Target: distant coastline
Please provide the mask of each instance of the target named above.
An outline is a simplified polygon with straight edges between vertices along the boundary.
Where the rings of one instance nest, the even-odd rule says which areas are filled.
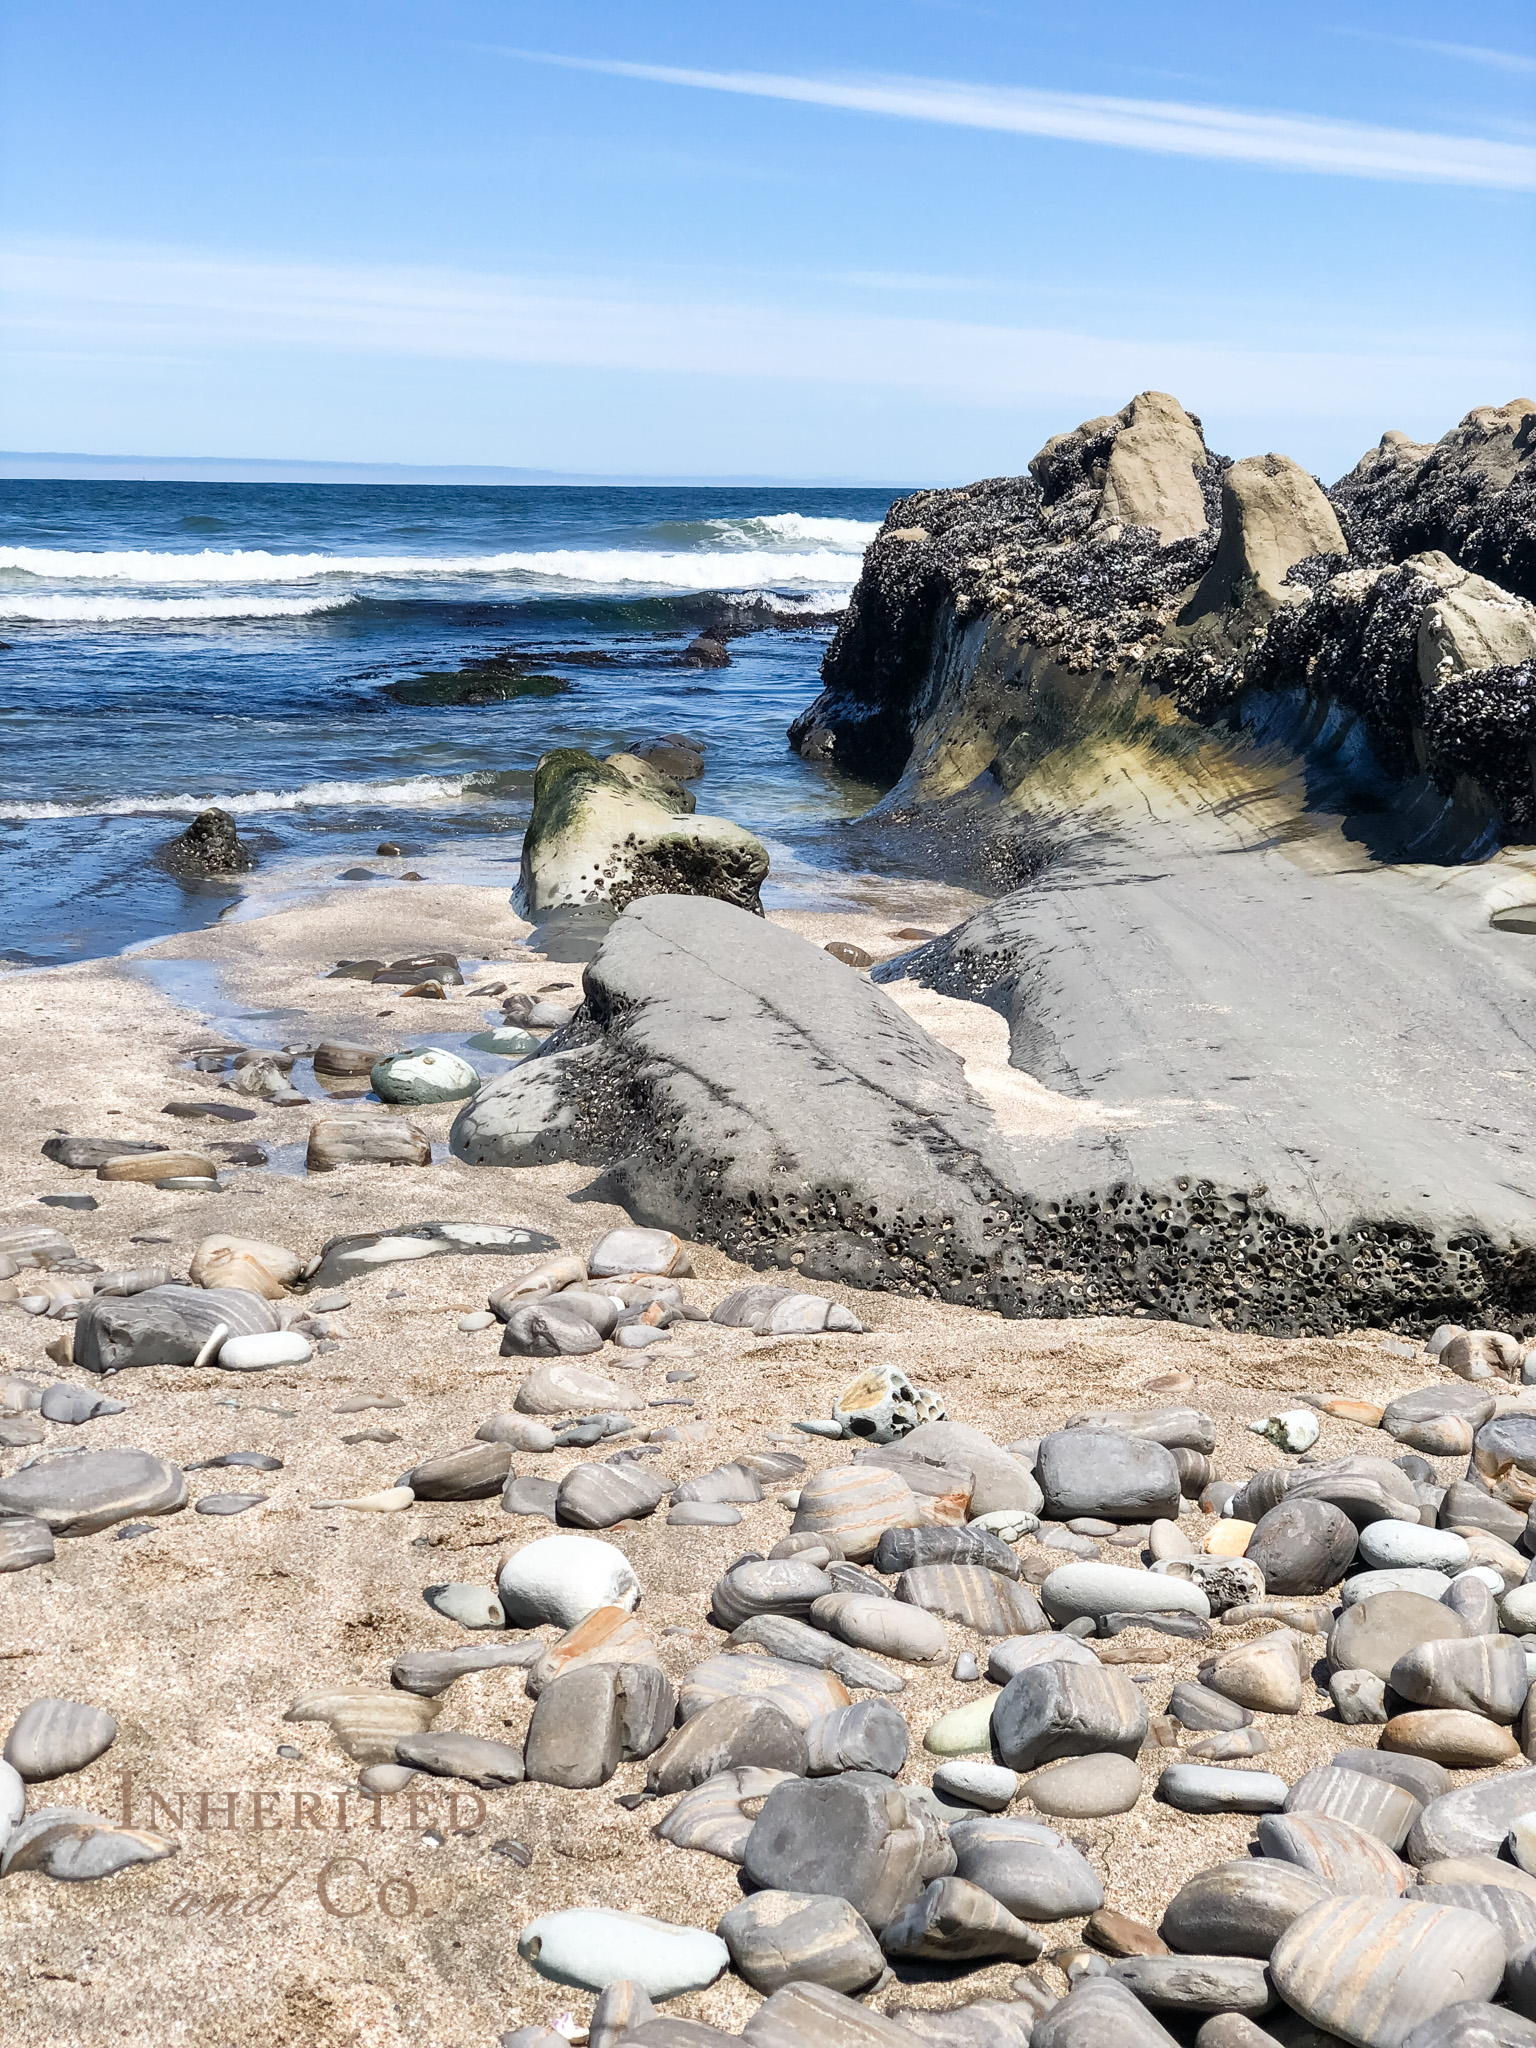
[[[928,479],[920,486],[912,480],[835,475],[813,477],[752,473],[707,475],[613,474],[485,465],[371,463],[209,456],[155,456],[0,450],[0,480],[398,484],[411,486],[452,485],[487,487],[544,486],[624,488],[692,487],[853,488],[908,492],[917,487],[943,487],[962,478]]]

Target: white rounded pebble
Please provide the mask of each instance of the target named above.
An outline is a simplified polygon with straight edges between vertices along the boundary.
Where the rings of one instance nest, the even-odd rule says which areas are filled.
[[[529,1628],[550,1622],[569,1630],[601,1606],[616,1606],[632,1610],[640,1599],[640,1585],[626,1557],[614,1546],[592,1537],[559,1534],[537,1539],[507,1557],[498,1574],[498,1589],[508,1626]]]
[[[1512,1859],[1519,1868],[1528,1873],[1536,1873],[1536,1811],[1520,1815],[1510,1827],[1506,1841]]]
[[[1472,1566],[1452,1574],[1452,1584],[1463,1579],[1471,1579],[1487,1585],[1497,1601],[1503,1597],[1506,1585],[1504,1578],[1494,1567],[1485,1564]]]
[[[1524,1635],[1536,1632],[1536,1582],[1515,1587],[1505,1594],[1498,1605],[1503,1628],[1511,1634]]]
[[[944,1764],[934,1771],[933,1790],[944,1797],[988,1812],[1000,1812],[1010,1804],[1017,1794],[1019,1782],[1017,1774],[1007,1768],[989,1763],[955,1761]]]
[[[1464,1539],[1448,1530],[1434,1529],[1418,1524],[1383,1519],[1369,1525],[1360,1532],[1358,1544],[1359,1555],[1372,1568],[1423,1567],[1453,1573],[1468,1565],[1471,1555],[1470,1547]]]
[[[730,1964],[725,1942],[709,1931],[667,1923],[641,1914],[596,1908],[579,1908],[542,1916],[524,1928],[518,1942],[518,1954],[544,1978],[596,1993],[623,1979],[635,1981],[653,2000],[662,2001],[711,1985]]]
[[[1040,1588],[1040,1599],[1052,1621],[1058,1624],[1083,1617],[1096,1617],[1113,1612],[1183,1612],[1208,1620],[1211,1611],[1206,1595],[1193,1583],[1124,1566],[1085,1561],[1067,1564],[1050,1573]]]
[[[1249,1425],[1250,1431],[1265,1437],[1284,1452],[1299,1454],[1313,1448],[1319,1437],[1319,1423],[1316,1413],[1308,1407],[1274,1413]]]
[[[496,1321],[495,1315],[487,1311],[480,1311],[460,1316],[457,1321],[457,1330],[466,1333],[477,1332],[491,1327]]]
[[[1450,1584],[1449,1575],[1437,1570],[1404,1567],[1390,1570],[1374,1570],[1357,1573],[1345,1581],[1342,1588],[1342,1603],[1347,1608],[1378,1594],[1400,1592],[1420,1594],[1438,1602]]]
[[[228,1338],[219,1349],[217,1360],[219,1367],[226,1370],[245,1371],[305,1363],[313,1356],[313,1348],[307,1339],[295,1331],[276,1331]]]
[[[10,1762],[0,1757],[0,1853],[4,1849],[12,1831],[23,1816],[25,1809],[26,1787],[18,1772]]]
[[[996,1535],[1005,1543],[1015,1543],[1039,1529],[1039,1518],[1030,1512],[1016,1509],[998,1509],[970,1518],[966,1526],[982,1529]]]

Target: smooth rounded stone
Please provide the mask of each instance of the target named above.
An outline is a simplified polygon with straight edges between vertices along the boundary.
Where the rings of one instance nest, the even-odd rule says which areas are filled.
[[[951,1640],[941,1618],[894,1600],[855,1593],[833,1593],[814,1602],[809,1614],[814,1625],[826,1629],[853,1647],[906,1662],[923,1664],[948,1660]]]
[[[1284,1780],[1270,1773],[1226,1769],[1202,1764],[1177,1763],[1168,1765],[1160,1775],[1154,1794],[1159,1800],[1184,1812],[1274,1814],[1282,1809],[1289,1789]]]
[[[1336,1670],[1366,1670],[1385,1681],[1399,1658],[1413,1646],[1426,1640],[1463,1639],[1469,1632],[1460,1617],[1437,1600],[1415,1592],[1380,1593],[1346,1607],[1328,1636],[1327,1656]]]
[[[735,1629],[754,1615],[777,1614],[801,1618],[808,1616],[814,1603],[836,1590],[826,1572],[800,1555],[782,1559],[757,1560],[736,1566],[715,1583],[710,1596],[710,1614],[720,1628]]]
[[[1505,1885],[1456,1882],[1425,1884],[1421,1882],[1408,1896],[1414,1902],[1460,1907],[1478,1913],[1497,1927],[1504,1942],[1506,1958],[1509,1963],[1536,1945],[1536,1898]]]
[[[1319,1903],[1292,1923],[1277,1943],[1269,1962],[1273,1982],[1288,2004],[1306,2020],[1360,2048],[1399,2048],[1405,2036],[1435,2014],[1466,1999],[1490,1999],[1499,1988],[1505,1969],[1504,1945],[1495,1926],[1465,1910],[1365,1897],[1343,1897]]]
[[[489,1310],[462,1315],[457,1318],[455,1327],[462,1333],[475,1333],[494,1326],[497,1319]]]
[[[177,1842],[148,1830],[116,1825],[84,1809],[41,1808],[22,1819],[8,1839],[0,1865],[0,1876],[33,1870],[59,1882],[97,1881],[136,1865],[156,1861],[178,1853]]]
[[[731,1632],[730,1647],[759,1646],[777,1659],[831,1671],[844,1685],[894,1694],[905,1690],[905,1681],[887,1664],[844,1645],[793,1617],[769,1614],[752,1617]]]
[[[742,1870],[757,1889],[813,1892],[846,1898],[876,1933],[918,1896],[928,1878],[929,1840],[913,1819],[901,1788],[837,1777],[785,1782],[769,1793],[745,1847]]]
[[[625,1697],[631,1679],[639,1681],[647,1667],[645,1659],[629,1665],[598,1661],[577,1664],[556,1673],[541,1685],[523,1748],[528,1780],[573,1789],[590,1789],[607,1782],[626,1754]],[[672,1721],[676,1698],[669,1683],[652,1664],[647,1694],[665,1710],[661,1727],[647,1720],[642,1699],[639,1752],[646,1755],[659,1746]]]
[[[1520,1712],[1530,1688],[1525,1652],[1517,1641],[1503,1635],[1477,1635],[1465,1640],[1440,1640],[1419,1644],[1406,1651],[1393,1667],[1388,1680],[1393,1692],[1419,1707],[1462,1710],[1502,1723],[1512,1722]]]
[[[22,1708],[4,1744],[4,1759],[26,1783],[40,1782],[81,1770],[105,1752],[117,1737],[118,1723],[110,1713],[71,1700],[44,1697]]]
[[[1040,1485],[1030,1467],[999,1445],[982,1430],[963,1423],[937,1419],[922,1423],[902,1441],[902,1447],[909,1455],[971,1472],[973,1481],[969,1515],[973,1518],[1009,1511],[1039,1516],[1043,1505]]]
[[[418,1499],[442,1501],[464,1501],[489,1497],[501,1491],[510,1473],[511,1450],[507,1444],[478,1442],[424,1461],[403,1474],[399,1483],[410,1486]]]
[[[724,1527],[738,1525],[742,1519],[740,1510],[726,1503],[684,1501],[671,1506],[667,1516],[667,1525],[673,1527]]]
[[[1536,1497],[1536,1414],[1509,1411],[1496,1415],[1476,1430],[1472,1466],[1490,1492],[1508,1503],[1528,1512]]]
[[[1384,1594],[1401,1593],[1416,1594],[1439,1604],[1450,1583],[1447,1573],[1427,1568],[1404,1567],[1388,1570],[1374,1570],[1355,1573],[1342,1584],[1341,1597],[1345,1609]]]
[[[1273,1812],[1259,1819],[1256,1834],[1260,1855],[1295,1864],[1328,1882],[1336,1891],[1399,1898],[1410,1882],[1406,1866],[1380,1839],[1344,1821],[1317,1814]]]
[[[1525,1551],[1487,1532],[1474,1529],[1460,1532],[1468,1543],[1470,1555],[1466,1570],[1477,1572],[1500,1595],[1522,1583],[1530,1576],[1531,1560]]]
[[[1324,1765],[1313,1768],[1292,1785],[1285,1802],[1285,1811],[1321,1814],[1346,1822],[1381,1840],[1395,1852],[1399,1851],[1425,1802],[1401,1785],[1366,1773]]]
[[[713,1775],[682,1794],[652,1831],[657,1838],[678,1847],[694,1849],[739,1865],[747,1839],[767,1793],[792,1774],[779,1770],[748,1765]]]
[[[956,1873],[989,1893],[1020,1919],[1039,1922],[1076,1917],[1096,1910],[1105,1903],[1102,1882],[1084,1856],[1044,1823],[1026,1820],[989,1817],[951,1821],[948,1838],[956,1858]]]
[[[1107,1906],[1090,1915],[1083,1930],[1085,1940],[1107,1955],[1117,1958],[1138,1955],[1152,1956],[1168,1954],[1167,1946],[1151,1927]]]
[[[465,1628],[474,1630],[505,1627],[506,1621],[501,1602],[491,1590],[483,1586],[459,1582],[427,1588],[427,1598],[434,1611]]]
[[[1499,1611],[1502,1627],[1512,1635],[1525,1635],[1536,1633],[1536,1583],[1520,1585],[1506,1593],[1499,1603]],[[0,1501],[4,1491],[0,1490]]]
[[[1187,1881],[1168,1904],[1158,1929],[1168,1946],[1183,1953],[1233,1955],[1267,1959],[1279,1938],[1298,1917],[1334,1893],[1324,1880],[1293,1865],[1272,1859],[1243,1857],[1204,1869]]]
[[[224,1341],[217,1352],[217,1364],[223,1370],[250,1371],[303,1364],[313,1356],[313,1347],[307,1338],[292,1329],[267,1333],[232,1336]]]
[[[1102,1975],[1080,1974],[1073,1979],[1070,1995],[1052,2005],[1033,2025],[1030,2048],[1170,2048],[1174,2038],[1144,2004],[1109,1974],[1110,1966],[1097,1957]]]
[[[1037,1811],[1056,1817],[1091,1818],[1127,1812],[1135,1805],[1143,1789],[1138,1764],[1120,1752],[1078,1756],[1049,1765],[1026,1780],[1022,1791]]]
[[[241,1514],[257,1506],[264,1505],[269,1497],[247,1493],[227,1493],[205,1496],[194,1504],[194,1512],[203,1515],[221,1517]]]
[[[1275,2002],[1263,1962],[1242,1956],[1214,1955],[1135,1956],[1114,1961],[1110,1976],[1130,1990],[1150,2008],[1193,2013],[1239,2013],[1252,2016],[1267,2011]]]
[[[1207,1735],[1189,1744],[1187,1754],[1190,1759],[1208,1763],[1240,1762],[1269,1751],[1270,1743],[1259,1729],[1253,1727]]]
[[[1474,1443],[1474,1429],[1468,1421],[1458,1416],[1446,1415],[1404,1423],[1392,1432],[1396,1440],[1408,1449],[1434,1457],[1470,1456]]]
[[[1061,1527],[1049,1530],[1041,1539],[1042,1548],[1064,1551],[1075,1557],[1086,1560],[1097,1558],[1101,1554],[1099,1545],[1087,1537],[1078,1534],[1069,1528]]]
[[[1476,1567],[1454,1576],[1441,1602],[1459,1616],[1471,1635],[1496,1635],[1499,1631],[1498,1603],[1503,1593],[1502,1579],[1497,1591],[1489,1585],[1483,1572]]]
[[[1452,1790],[1428,1803],[1410,1834],[1404,1851],[1409,1861],[1420,1867],[1443,1859],[1497,1854],[1515,1821],[1525,1812],[1536,1811],[1536,1766]]]
[[[304,1161],[308,1172],[318,1173],[353,1164],[426,1166],[431,1164],[431,1140],[424,1130],[404,1116],[344,1115],[318,1118],[310,1127]]]
[[[1047,1631],[1049,1624],[1032,1590],[974,1562],[918,1565],[901,1573],[895,1591],[897,1600],[952,1619],[985,1636],[1006,1637]]]
[[[772,1890],[759,1892],[727,1910],[716,1929],[729,1950],[733,1967],[746,1983],[766,1997],[788,1984],[810,1982],[852,1997],[865,1990],[883,1974],[886,1962],[868,1925],[846,1900],[830,1896]]]
[[[1039,1529],[1039,1520],[1036,1515],[1020,1510],[993,1510],[984,1515],[972,1515],[966,1525],[968,1529],[993,1535],[1006,1544],[1022,1541]]]
[[[991,1752],[992,1744],[992,1714],[996,1695],[983,1695],[947,1712],[930,1724],[924,1735],[924,1747],[929,1753],[949,1757]]]
[[[1209,1687],[1195,1682],[1184,1681],[1174,1684],[1167,1710],[1184,1728],[1200,1731],[1227,1731],[1243,1728],[1251,1724],[1253,1716],[1251,1711]]]
[[[591,2014],[588,2048],[618,2048],[624,2035],[650,2022],[655,2016],[655,2008],[647,1992],[632,1980],[621,1979],[609,1985],[600,1993]],[[556,2048],[556,2043],[535,2044],[535,2048]]]
[[[1207,1454],[1215,1449],[1216,1427],[1212,1417],[1190,1406],[1165,1405],[1161,1406],[1085,1411],[1069,1418],[1066,1428],[1074,1430],[1103,1431],[1150,1441],[1171,1449],[1180,1448]]]
[[[126,1412],[126,1405],[85,1389],[60,1382],[44,1390],[38,1407],[43,1420],[74,1426],[108,1415]]]
[[[1290,1468],[1286,1497],[1324,1499],[1340,1507],[1360,1529],[1382,1517],[1418,1521],[1418,1506],[1410,1479],[1387,1458],[1360,1454],[1352,1454],[1329,1462]]]
[[[1153,1521],[1149,1530],[1148,1547],[1154,1562],[1166,1562],[1171,1560],[1189,1558],[1195,1554],[1195,1545],[1174,1519],[1158,1518]]]
[[[1010,1638],[990,1645],[986,1673],[991,1682],[1001,1688],[1022,1671],[1044,1662],[1067,1662],[1086,1666],[1099,1664],[1099,1657],[1078,1637],[1050,1631],[1041,1635]]]
[[[1326,1501],[1284,1499],[1261,1515],[1246,1546],[1246,1558],[1261,1572],[1266,1593],[1293,1596],[1323,1592],[1338,1583],[1355,1555],[1357,1536],[1355,1525],[1340,1508]]]
[[[824,1714],[850,1703],[846,1687],[831,1672],[765,1656],[725,1654],[705,1659],[686,1673],[679,1698],[679,1718],[685,1722],[720,1700],[765,1695],[803,1731]]]
[[[1084,1515],[1117,1523],[1177,1518],[1181,1496],[1179,1471],[1170,1451],[1158,1443],[1106,1430],[1067,1427],[1042,1438],[1034,1471],[1049,1516],[1065,1522]]]
[[[690,1790],[726,1773],[751,1768],[803,1778],[809,1765],[805,1734],[770,1696],[750,1695],[720,1700],[684,1722],[648,1759],[647,1790],[664,1795]]]
[[[503,1512],[511,1515],[539,1517],[554,1525],[556,1518],[559,1487],[556,1481],[529,1475],[514,1475],[509,1477],[502,1493],[501,1506]]]
[[[1384,1748],[1426,1758],[1449,1768],[1480,1769],[1511,1760],[1520,1754],[1519,1745],[1507,1727],[1500,1726],[1474,1713],[1450,1709],[1431,1709],[1400,1713],[1387,1720],[1379,1739]]]
[[[34,1516],[3,1514],[0,1518],[0,1573],[24,1570],[55,1560],[55,1549],[53,1535],[46,1522]]]
[[[1472,1559],[1467,1541],[1449,1531],[1404,1522],[1379,1521],[1359,1533],[1359,1553],[1367,1567],[1386,1570],[1418,1567],[1453,1573],[1465,1568]]]
[[[1505,2007],[1470,1998],[1446,2008],[1414,2028],[1405,2038],[1401,2048],[1536,2048],[1536,2022]]]
[[[974,1653],[969,1651],[963,1651],[956,1657],[951,1674],[956,1682],[968,1684],[978,1683],[982,1676],[980,1664]]]
[[[905,1718],[885,1700],[871,1700],[837,1708],[810,1724],[805,1736],[809,1776],[821,1776],[849,1770],[874,1771],[895,1778],[906,1761],[910,1738]]]
[[[1381,1428],[1395,1438],[1403,1425],[1444,1415],[1457,1415],[1476,1430],[1495,1414],[1497,1398],[1494,1390],[1464,1383],[1451,1382],[1423,1387],[1395,1397],[1384,1406]]]
[[[514,1307],[506,1320],[500,1348],[501,1356],[574,1357],[601,1351],[604,1340],[600,1331],[574,1307],[556,1297]],[[514,1405],[527,1414],[559,1413],[574,1408],[617,1405],[604,1394],[583,1392],[566,1395],[564,1380],[536,1370],[514,1398]],[[596,1385],[598,1375],[584,1376]]]
[[[535,1628],[548,1622],[570,1630],[599,1607],[618,1606],[632,1611],[640,1597],[640,1585],[627,1559],[617,1548],[590,1537],[558,1534],[530,1542],[504,1560],[498,1572],[497,1588],[509,1627]]]
[[[738,1463],[730,1462],[714,1467],[710,1471],[682,1481],[672,1488],[673,1502],[693,1501],[703,1503],[752,1504],[764,1499],[764,1489],[756,1475]]]
[[[1400,1786],[1424,1806],[1451,1790],[1451,1781],[1443,1768],[1427,1760],[1392,1754],[1373,1749],[1347,1748],[1337,1753],[1331,1760],[1331,1768],[1361,1773]]]
[[[465,1059],[441,1048],[427,1047],[386,1055],[375,1063],[370,1072],[370,1086],[384,1102],[410,1106],[465,1100],[478,1092],[482,1078]]]
[[[555,1431],[545,1424],[508,1412],[489,1417],[476,1431],[477,1440],[490,1443],[506,1444],[510,1449],[533,1453],[543,1453],[555,1449]]]
[[[685,1276],[692,1271],[691,1260],[683,1240],[671,1231],[653,1228],[622,1226],[604,1234],[593,1246],[587,1261],[589,1274],[594,1278],[636,1275]]]
[[[1119,1565],[1085,1562],[1062,1565],[1050,1573],[1039,1589],[1043,1610],[1057,1626],[1084,1617],[1096,1620],[1111,1612],[1138,1614],[1164,1612],[1188,1614],[1209,1620],[1210,1603],[1197,1585],[1166,1576]]]
[[[886,1528],[916,1524],[923,1518],[911,1487],[894,1471],[870,1465],[832,1468],[813,1476],[801,1490],[792,1525],[794,1532],[834,1536],[844,1556],[857,1563],[871,1559]]]
[[[654,1512],[666,1496],[666,1483],[644,1469],[631,1464],[581,1464],[572,1468],[559,1483],[557,1495],[557,1520],[563,1524],[590,1529],[605,1529],[627,1520],[642,1518]]]
[[[884,1530],[871,1559],[874,1570],[885,1576],[896,1576],[921,1568],[947,1565],[981,1567],[1010,1581],[1019,1579],[1020,1567],[1016,1554],[989,1529],[970,1523],[963,1527],[903,1527]]]
[[[989,1813],[1004,1811],[1017,1795],[1020,1781],[1016,1773],[1003,1767],[985,1763],[947,1762],[935,1770],[932,1781],[934,1791],[944,1799]]]
[[[358,1786],[368,1796],[378,1798],[396,1795],[414,1780],[418,1774],[412,1767],[398,1764],[380,1764],[366,1767],[359,1773]]]
[[[396,1760],[410,1769],[463,1780],[485,1790],[496,1790],[524,1781],[524,1757],[517,1746],[460,1732],[432,1731],[401,1737],[396,1744]]]
[[[930,1882],[919,1897],[885,1926],[880,1943],[887,1957],[955,1963],[988,1960],[1034,1961],[1044,1947],[1039,1933],[1013,1915],[990,1894],[962,1877],[944,1876]]]
[[[24,1468],[0,1480],[0,1515],[17,1515],[43,1521],[55,1539],[88,1535],[135,1517],[176,1512],[187,1504],[186,1479],[178,1466],[138,1449],[81,1452]]]
[[[730,1964],[729,1952],[719,1936],[701,1929],[673,1925],[641,1914],[603,1908],[578,1908],[539,1917],[526,1926],[518,1939],[518,1954],[546,1979],[596,1993],[621,1980],[630,1980],[658,2003],[710,1985]]]
[[[992,1739],[999,1761],[1019,1771],[1059,1759],[1113,1752],[1134,1759],[1148,1733],[1148,1709],[1140,1690],[1116,1669],[1053,1660],[1025,1669],[1009,1681],[992,1706]]]
[[[1295,1715],[1303,1704],[1303,1675],[1310,1670],[1313,1654],[1302,1637],[1284,1629],[1221,1651],[1199,1667],[1199,1678],[1204,1685],[1252,1710]]]

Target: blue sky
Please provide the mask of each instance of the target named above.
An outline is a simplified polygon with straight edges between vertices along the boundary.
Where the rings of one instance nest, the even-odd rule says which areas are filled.
[[[1212,444],[1233,455],[1281,449],[1331,480],[1388,426],[1432,439],[1467,409],[1536,388],[1536,20],[1528,4],[1356,4],[981,4],[981,0],[738,0],[738,5],[288,0],[215,8],[179,0],[10,0],[3,19],[4,360],[0,447],[129,454],[521,466],[582,472],[950,481],[1019,470],[1047,435],[1158,385],[1202,415]]]

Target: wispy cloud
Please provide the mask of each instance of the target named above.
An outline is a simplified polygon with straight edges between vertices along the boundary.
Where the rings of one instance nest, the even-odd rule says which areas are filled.
[[[877,74],[833,79],[747,71],[716,71],[508,49],[499,54],[545,64],[668,85],[813,105],[945,125],[1047,137],[1178,156],[1241,162],[1276,169],[1378,180],[1536,191],[1536,148],[1504,141],[1421,132],[1309,116]]]
[[[1482,46],[1440,41],[1360,28],[1335,26],[1332,33],[1359,37],[1519,74],[1536,75],[1536,55],[1500,50]]]
[[[106,359],[241,362],[257,355],[293,362],[327,352],[662,374],[894,390],[979,407],[1019,407],[1047,401],[1089,414],[1150,386],[1174,391],[1197,408],[1270,417],[1455,417],[1469,405],[1527,387],[1533,365],[1498,336],[1461,330],[1454,350],[1442,350],[1402,332],[1362,337],[1353,347],[1215,345],[1185,337],[1208,324],[1199,303],[1183,308],[1182,331],[1161,336],[921,317],[901,311],[773,306],[676,291],[645,294],[566,280],[444,270],[231,257],[173,248],[32,241],[0,250],[13,308],[5,325],[14,355],[36,361],[96,350]],[[11,380],[19,404],[27,381],[19,371]]]

